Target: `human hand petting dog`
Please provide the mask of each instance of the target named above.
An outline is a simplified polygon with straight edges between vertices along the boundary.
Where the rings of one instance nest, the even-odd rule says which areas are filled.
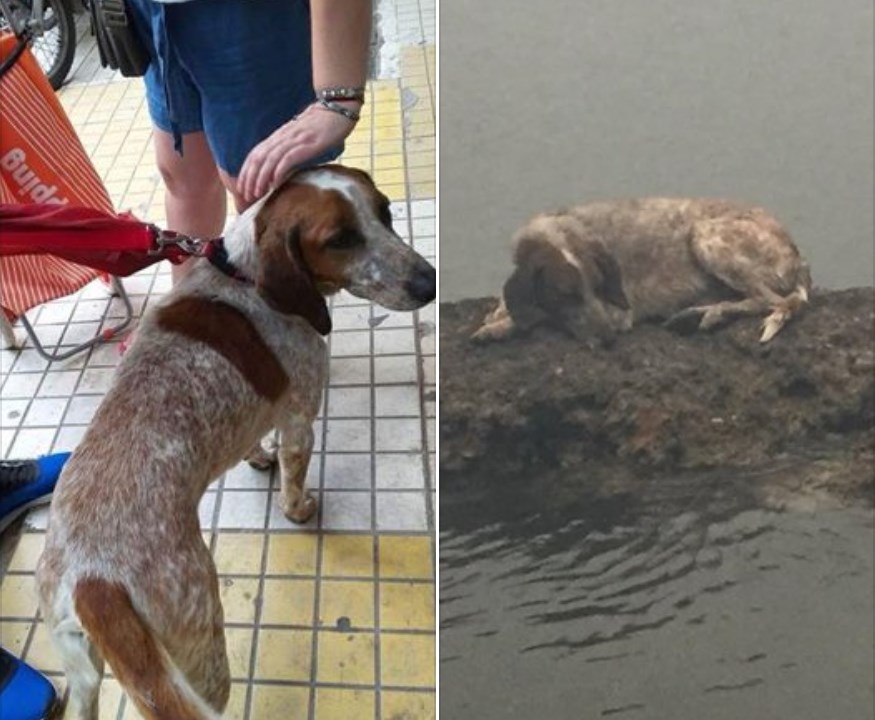
[[[264,195],[281,180],[292,168],[301,166],[342,142],[354,129],[356,122],[338,113],[326,110],[314,103],[298,116],[279,128],[250,152],[245,161],[237,180],[238,193],[246,202],[251,203]],[[358,102],[343,102],[344,105],[357,112],[360,106]]]

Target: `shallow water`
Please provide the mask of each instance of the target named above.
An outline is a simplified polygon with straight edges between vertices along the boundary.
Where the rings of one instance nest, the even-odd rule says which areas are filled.
[[[690,477],[629,493],[584,497],[562,488],[540,488],[535,492],[508,485],[505,492],[481,478],[466,478],[465,489],[443,486],[441,500],[441,715],[456,720],[629,718],[633,720],[809,719],[862,720],[873,717],[873,556],[875,544],[872,510],[861,508],[776,513],[761,506],[756,478],[713,478]]]

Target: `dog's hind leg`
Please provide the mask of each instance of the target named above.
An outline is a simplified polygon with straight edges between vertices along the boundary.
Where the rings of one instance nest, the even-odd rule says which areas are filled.
[[[788,295],[782,297],[773,294],[773,300],[770,304],[771,313],[763,321],[760,342],[764,343],[770,341],[777,333],[802,306],[808,302],[808,294],[810,287],[810,278],[803,278],[794,290]]]
[[[665,325],[670,328],[682,330],[690,325],[690,323],[695,323],[698,329],[704,331],[712,329],[733,318],[742,316],[759,315],[769,309],[770,305],[767,301],[756,298],[749,298],[738,301],[725,301],[707,305],[690,307],[676,313],[667,320]]]
[[[104,661],[76,621],[71,618],[61,623],[53,629],[53,639],[61,657],[69,689],[69,708],[66,716],[72,720],[98,720],[98,708],[99,690],[104,668]]]
[[[704,221],[694,226],[691,249],[695,257],[705,271],[742,296],[740,300],[723,302],[689,310],[702,312],[701,329],[712,328],[728,317],[769,313],[763,323],[761,342],[768,342],[807,300],[811,282],[807,267],[788,235],[772,218],[758,211],[745,215]],[[679,319],[680,313],[669,322]]]
[[[212,593],[217,610],[211,624],[202,626],[186,640],[184,648],[185,657],[181,657],[182,648],[175,648],[178,655],[174,659],[194,691],[214,710],[220,714],[225,708],[230,695],[231,681],[220,601],[217,590]]]
[[[294,414],[282,419],[279,426],[280,436],[279,458],[282,486],[282,494],[281,499],[283,512],[292,522],[305,523],[315,514],[318,506],[316,499],[305,490],[305,481],[314,442],[314,436],[311,417],[301,414]]]
[[[252,447],[246,455],[245,459],[250,466],[258,470],[267,470],[273,466],[277,461],[278,457],[278,448],[276,443],[272,437],[266,440],[270,443],[270,447],[265,447],[265,441],[259,441]]]

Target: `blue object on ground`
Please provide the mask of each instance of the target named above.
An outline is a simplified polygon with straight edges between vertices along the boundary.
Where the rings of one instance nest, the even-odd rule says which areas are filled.
[[[67,452],[43,456],[34,460],[0,460],[0,534],[18,517],[32,507],[49,502],[62,469],[71,453]]]
[[[5,650],[0,646],[0,719],[5,720],[46,720],[55,707],[57,699],[55,689],[47,678]]]

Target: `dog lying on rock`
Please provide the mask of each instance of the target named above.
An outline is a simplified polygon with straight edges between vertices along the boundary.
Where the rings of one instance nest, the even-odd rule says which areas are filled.
[[[589,204],[536,216],[515,235],[514,271],[504,285],[501,302],[472,336],[477,340],[498,340],[540,324],[555,325],[580,338],[609,340],[644,320],[663,320],[669,327],[707,330],[738,316],[763,315],[761,342],[769,342],[807,301],[811,285],[809,269],[786,230],[765,210],[720,200],[647,198]]]

